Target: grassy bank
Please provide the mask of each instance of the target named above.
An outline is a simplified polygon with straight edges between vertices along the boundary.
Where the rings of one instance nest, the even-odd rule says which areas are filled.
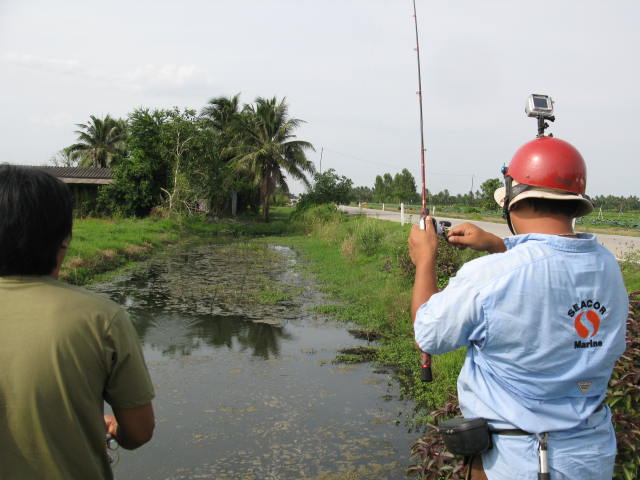
[[[286,221],[287,215],[274,215],[274,221],[266,224],[249,217],[232,220],[209,221],[201,217],[166,219],[147,218],[143,219],[76,219],[73,226],[72,240],[60,273],[60,278],[75,285],[83,285],[95,280],[103,273],[112,271],[144,258],[163,246],[190,239],[210,240],[215,239],[226,240],[286,233],[291,231],[292,225]]]
[[[82,285],[94,279],[100,274],[120,267],[129,262],[137,260],[149,254],[159,246],[176,241],[180,235],[179,225],[176,221],[146,219],[142,220],[124,219],[115,220],[97,219],[79,219],[74,221],[71,242],[60,273],[60,278],[72,284]]]

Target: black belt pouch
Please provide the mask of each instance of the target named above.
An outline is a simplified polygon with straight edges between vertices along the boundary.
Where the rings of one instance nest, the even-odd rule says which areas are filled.
[[[449,420],[442,422],[437,426],[439,432],[442,436],[448,450],[452,453],[458,455],[469,456],[478,455],[492,447],[487,419],[481,418],[454,418]]]

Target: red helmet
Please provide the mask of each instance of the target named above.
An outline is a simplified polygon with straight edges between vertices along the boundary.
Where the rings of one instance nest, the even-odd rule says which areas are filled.
[[[543,198],[555,200],[570,200],[577,201],[576,217],[587,215],[593,211],[593,204],[585,193],[586,185],[586,165],[580,153],[568,142],[552,137],[542,136],[525,144],[516,151],[508,168],[503,168],[505,186],[497,189],[494,193],[495,200],[503,209],[503,215],[513,233],[509,212],[513,205],[526,198]]]
[[[516,151],[504,176],[509,176],[518,183],[539,187],[554,189],[584,195],[586,187],[586,165],[580,153],[568,142],[552,137],[543,136],[526,143]]]

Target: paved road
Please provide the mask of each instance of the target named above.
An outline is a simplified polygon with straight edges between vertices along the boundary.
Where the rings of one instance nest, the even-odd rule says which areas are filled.
[[[634,237],[617,235],[601,234],[597,234],[598,241],[612,252],[619,259],[623,258],[631,251],[640,251],[640,237]],[[344,206],[340,206],[339,209],[351,214],[362,214],[383,220],[400,222],[400,213],[392,211],[385,211],[355,207]],[[511,235],[506,224],[471,220],[470,222],[475,224],[487,231],[503,238]],[[438,220],[446,220],[451,222],[453,227],[463,223],[467,220],[456,218],[448,218],[436,216]],[[418,219],[418,214],[409,215],[405,214],[405,223],[417,223]]]

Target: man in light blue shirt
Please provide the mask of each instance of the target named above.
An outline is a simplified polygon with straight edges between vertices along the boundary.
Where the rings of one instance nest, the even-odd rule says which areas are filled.
[[[450,244],[493,253],[465,264],[442,292],[437,292],[434,267],[438,240],[429,221],[426,230],[413,229],[409,240],[411,257],[417,268],[412,303],[416,344],[424,351],[435,355],[467,346],[466,358],[458,379],[458,395],[464,418],[485,417],[493,430],[520,429],[519,435],[492,435],[493,446],[473,462],[472,479],[536,479],[539,471],[538,449],[541,439],[546,439],[551,479],[611,479],[616,449],[610,410],[603,402],[614,364],[625,348],[625,328],[629,302],[617,262],[611,253],[598,243],[595,235],[573,233],[573,218],[590,213],[593,207],[585,195],[586,171],[581,155],[568,143],[552,137],[541,137],[525,145],[517,152],[505,174],[505,186],[496,191],[496,199],[503,207],[514,236],[503,240],[469,223],[453,228],[448,234]]]

